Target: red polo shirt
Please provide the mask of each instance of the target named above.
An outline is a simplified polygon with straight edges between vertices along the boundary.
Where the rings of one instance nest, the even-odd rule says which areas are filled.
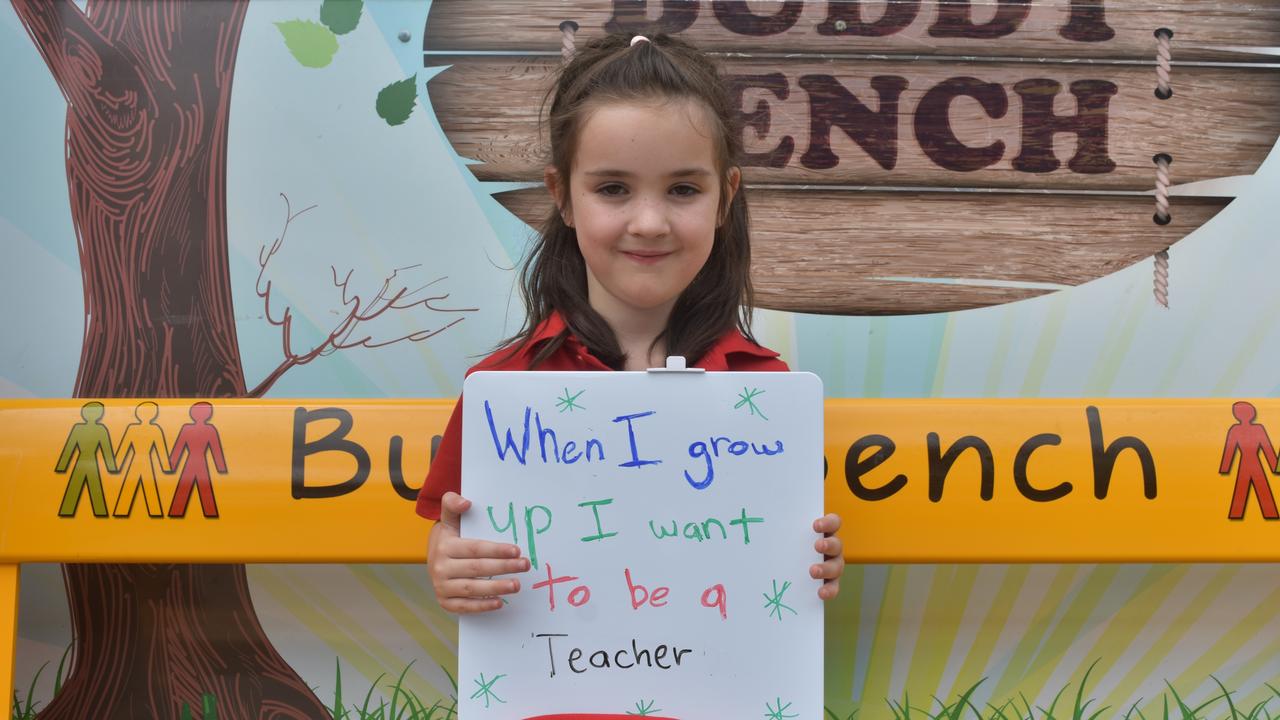
[[[461,445],[462,401],[460,397],[448,423],[435,457],[430,464],[428,475],[417,501],[416,510],[419,515],[432,520],[439,520],[442,495],[449,491],[460,492],[461,476]],[[787,371],[788,367],[775,352],[749,341],[734,327],[722,334],[692,367],[713,371]],[[542,344],[560,334],[566,327],[563,318],[555,312],[536,329],[528,343],[515,354],[506,349],[499,350],[468,370],[467,375],[478,370],[501,371],[526,370]],[[611,371],[609,367],[596,358],[571,332],[560,347],[538,366],[538,371]]]

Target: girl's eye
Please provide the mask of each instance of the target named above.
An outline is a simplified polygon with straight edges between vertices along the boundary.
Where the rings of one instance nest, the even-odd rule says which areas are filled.
[[[691,185],[677,185],[672,188],[670,192],[681,197],[690,197],[698,194],[701,192],[699,188]]]
[[[626,188],[620,184],[615,183],[611,183],[602,186],[597,189],[597,192],[606,196],[619,196],[626,193]]]

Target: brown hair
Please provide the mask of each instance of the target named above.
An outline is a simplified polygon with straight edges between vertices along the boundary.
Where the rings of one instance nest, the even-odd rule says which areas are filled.
[[[556,170],[564,203],[570,198],[569,176],[584,118],[602,102],[618,102],[689,99],[706,107],[713,129],[714,153],[720,178],[719,223],[710,256],[695,278],[677,299],[667,326],[658,339],[665,340],[668,355],[684,355],[691,364],[700,359],[720,335],[735,326],[751,340],[750,317],[752,302],[747,200],[741,188],[727,204],[727,172],[741,164],[742,145],[730,94],[715,62],[690,44],[662,33],[631,46],[631,35],[613,34],[587,42],[560,70],[547,98],[554,96],[548,117],[550,164]],[[571,331],[594,355],[611,368],[622,368],[625,358],[613,330],[588,302],[585,264],[574,229],[566,225],[555,206],[544,221],[523,266],[520,286],[527,313],[525,323],[516,335],[503,343],[519,349],[528,343],[535,329],[555,311],[561,312],[568,329],[536,352],[530,367],[535,367],[556,351]]]

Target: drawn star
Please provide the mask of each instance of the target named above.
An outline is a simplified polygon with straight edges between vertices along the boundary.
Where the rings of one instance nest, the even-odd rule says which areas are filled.
[[[758,415],[765,420],[769,420],[755,403],[754,399],[766,391],[755,388],[748,390],[744,385],[743,392],[738,395],[739,401],[734,406],[735,410],[747,405],[750,415]]]
[[[576,401],[586,390],[581,390],[574,394],[570,394],[569,390],[565,388],[564,396],[557,399],[557,406],[562,413],[567,410],[571,411],[577,409],[586,409],[585,407],[577,404]]]
[[[771,704],[766,701],[766,706],[767,712],[764,717],[768,720],[783,720],[786,718],[796,718],[799,714],[785,714],[785,711],[791,707],[792,703],[783,704],[780,698],[775,698],[776,708]]]
[[[506,703],[506,701],[501,699],[492,688],[497,681],[505,676],[505,674],[499,674],[486,682],[484,674],[481,672],[480,678],[473,680],[479,688],[476,692],[471,695],[471,699],[483,699],[486,709],[490,707],[490,697],[500,703]]]
[[[637,712],[627,711],[625,715],[646,716],[662,711],[658,708],[653,708],[657,701],[653,700],[646,701],[637,701],[636,704]]]
[[[772,596],[767,593],[761,593],[766,600],[764,607],[770,608],[769,616],[776,616],[780,623],[783,619],[782,612],[784,609],[796,615],[796,611],[782,602],[783,595],[790,588],[791,582],[785,580],[780,590],[777,580],[773,580],[773,587],[774,593]]]

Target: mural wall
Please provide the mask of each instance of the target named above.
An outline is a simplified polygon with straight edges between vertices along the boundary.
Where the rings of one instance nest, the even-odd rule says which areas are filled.
[[[465,369],[518,327],[523,313],[511,282],[545,198],[537,188],[536,98],[563,45],[616,28],[679,32],[731,57],[747,129],[759,289],[758,337],[796,368],[820,375],[828,398],[1276,397],[1280,389],[1271,354],[1280,350],[1273,199],[1280,177],[1273,150],[1280,127],[1280,2],[922,2],[420,2],[309,0],[167,4],[15,2],[0,11],[0,54],[6,73],[0,212],[7,342],[0,344],[0,394],[9,397],[456,397]],[[851,565],[840,598],[827,609],[826,704],[831,717],[894,717],[966,696],[981,717],[1041,717],[1076,702],[1103,717],[1187,711],[1230,717],[1229,706],[1280,713],[1280,571],[1270,565],[985,565]],[[313,717],[413,695],[427,707],[455,698],[456,622],[434,603],[424,569],[416,566],[78,567],[37,564],[22,567],[17,709],[48,709],[40,717],[143,717],[136,708],[199,706],[211,694],[224,717],[254,716],[266,705],[284,717]],[[426,472],[427,456],[405,459],[412,484]],[[175,595],[204,597],[199,608],[159,600]]]

